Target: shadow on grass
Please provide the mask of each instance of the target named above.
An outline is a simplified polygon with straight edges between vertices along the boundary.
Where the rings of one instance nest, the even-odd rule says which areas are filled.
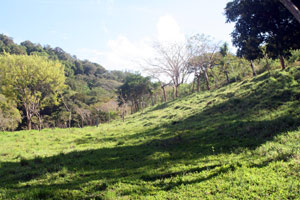
[[[300,111],[299,102],[292,99],[300,93],[286,93],[285,90],[271,91],[267,89],[268,84],[263,84],[254,91],[241,97],[234,97],[220,104],[213,104],[208,106],[202,111],[181,121],[174,121],[130,136],[111,138],[107,139],[119,141],[142,138],[146,142],[134,145],[126,145],[126,142],[122,145],[111,148],[106,148],[74,152],[47,157],[28,160],[24,159],[18,163],[10,162],[2,162],[0,168],[0,187],[12,190],[17,189],[12,196],[30,189],[80,189],[81,185],[96,180],[105,180],[108,184],[115,183],[121,180],[134,181],[138,180],[151,181],[170,178],[188,173],[215,170],[209,176],[186,182],[181,184],[192,184],[208,180],[230,170],[234,170],[233,166],[222,167],[218,164],[196,168],[184,171],[170,172],[168,168],[179,163],[199,164],[199,159],[212,155],[231,153],[243,148],[253,149],[271,140],[277,135],[287,131],[297,130],[300,125],[299,115]],[[33,180],[43,179],[48,174],[54,174],[59,178],[63,178],[70,173],[74,174],[73,178],[66,177],[64,183],[42,183],[32,186],[20,186],[20,183],[26,183]],[[267,118],[269,112],[274,112],[287,102],[290,107],[279,113],[275,117]],[[165,185],[161,183],[156,186],[166,191],[176,187],[179,183]],[[76,141],[79,144],[94,141],[94,137]],[[155,157],[155,153],[164,153],[164,158]],[[162,107],[156,107],[153,109],[162,109],[167,105],[163,104]],[[158,139],[151,139],[155,135]],[[107,189],[103,185],[102,190]]]

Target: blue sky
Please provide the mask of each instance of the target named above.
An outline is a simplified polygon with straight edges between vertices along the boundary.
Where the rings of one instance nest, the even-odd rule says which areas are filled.
[[[53,47],[59,46],[67,52],[75,55],[81,59],[88,59],[98,63],[109,69],[117,69],[122,70],[127,69],[135,71],[141,70],[135,60],[149,55],[152,41],[170,39],[171,40],[198,33],[202,33],[212,36],[218,41],[226,41],[231,44],[230,34],[233,29],[233,24],[225,24],[226,19],[224,15],[224,8],[229,0],[215,0],[213,1],[201,0],[86,0],[4,0],[1,4],[0,20],[1,20],[0,32],[8,35],[14,39],[17,43],[27,40],[44,45],[48,44]]]

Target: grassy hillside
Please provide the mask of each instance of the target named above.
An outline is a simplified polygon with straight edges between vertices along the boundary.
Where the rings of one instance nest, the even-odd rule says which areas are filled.
[[[33,131],[9,132],[0,134],[0,199],[193,199],[293,199],[300,198],[300,130],[300,66],[281,71],[274,71],[262,74],[258,77],[229,85],[212,92],[203,92],[153,107],[128,117],[125,122],[117,121],[97,127],[89,127],[82,129],[48,129],[41,131]]]

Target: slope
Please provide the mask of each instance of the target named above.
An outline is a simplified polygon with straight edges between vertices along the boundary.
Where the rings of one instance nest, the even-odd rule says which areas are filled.
[[[273,199],[291,199],[300,198],[300,146],[299,142],[300,112],[300,66],[285,70],[261,74],[255,78],[232,84],[214,91],[195,94],[147,109],[142,113],[137,113],[128,117],[125,122],[117,121],[97,127],[89,127],[82,129],[47,129],[40,131],[24,131],[0,134],[0,199]]]

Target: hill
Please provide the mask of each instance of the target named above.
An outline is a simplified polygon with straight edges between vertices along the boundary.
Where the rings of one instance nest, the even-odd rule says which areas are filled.
[[[88,127],[81,129],[45,129],[41,131],[0,132],[0,199],[295,199],[300,198],[300,154],[299,149],[300,105],[300,67],[294,67],[281,71],[265,72],[257,77],[234,83],[211,92],[202,92],[149,108],[130,116],[123,122],[118,120],[98,127]]]
[[[81,127],[87,125],[92,125],[96,124],[96,121],[103,122],[108,121],[108,115],[113,118],[117,115],[116,110],[116,106],[107,106],[109,102],[114,101],[114,104],[117,104],[117,88],[123,84],[125,78],[130,74],[129,72],[115,71],[111,71],[107,70],[102,66],[96,63],[86,60],[80,60],[75,56],[65,52],[62,48],[58,47],[53,48],[49,45],[42,45],[33,43],[29,40],[16,44],[13,39],[3,34],[0,34],[0,54],[7,54],[35,56],[45,57],[50,60],[55,60],[60,62],[64,67],[64,73],[66,77],[66,86],[62,94],[60,94],[60,99],[63,99],[59,105],[47,105],[40,110],[39,116],[35,116],[32,120],[33,128],[38,129],[39,127],[44,128],[61,127],[59,128],[72,127]],[[16,126],[18,130],[25,129],[28,124],[23,104],[16,102],[19,115],[22,115],[23,120],[15,125],[5,126],[0,124],[0,130],[15,130]],[[0,121],[11,120],[8,116],[8,119],[0,115]],[[7,103],[4,100],[0,100],[0,106]],[[0,89],[0,95],[2,94],[1,87]],[[0,113],[4,111],[0,109]]]

